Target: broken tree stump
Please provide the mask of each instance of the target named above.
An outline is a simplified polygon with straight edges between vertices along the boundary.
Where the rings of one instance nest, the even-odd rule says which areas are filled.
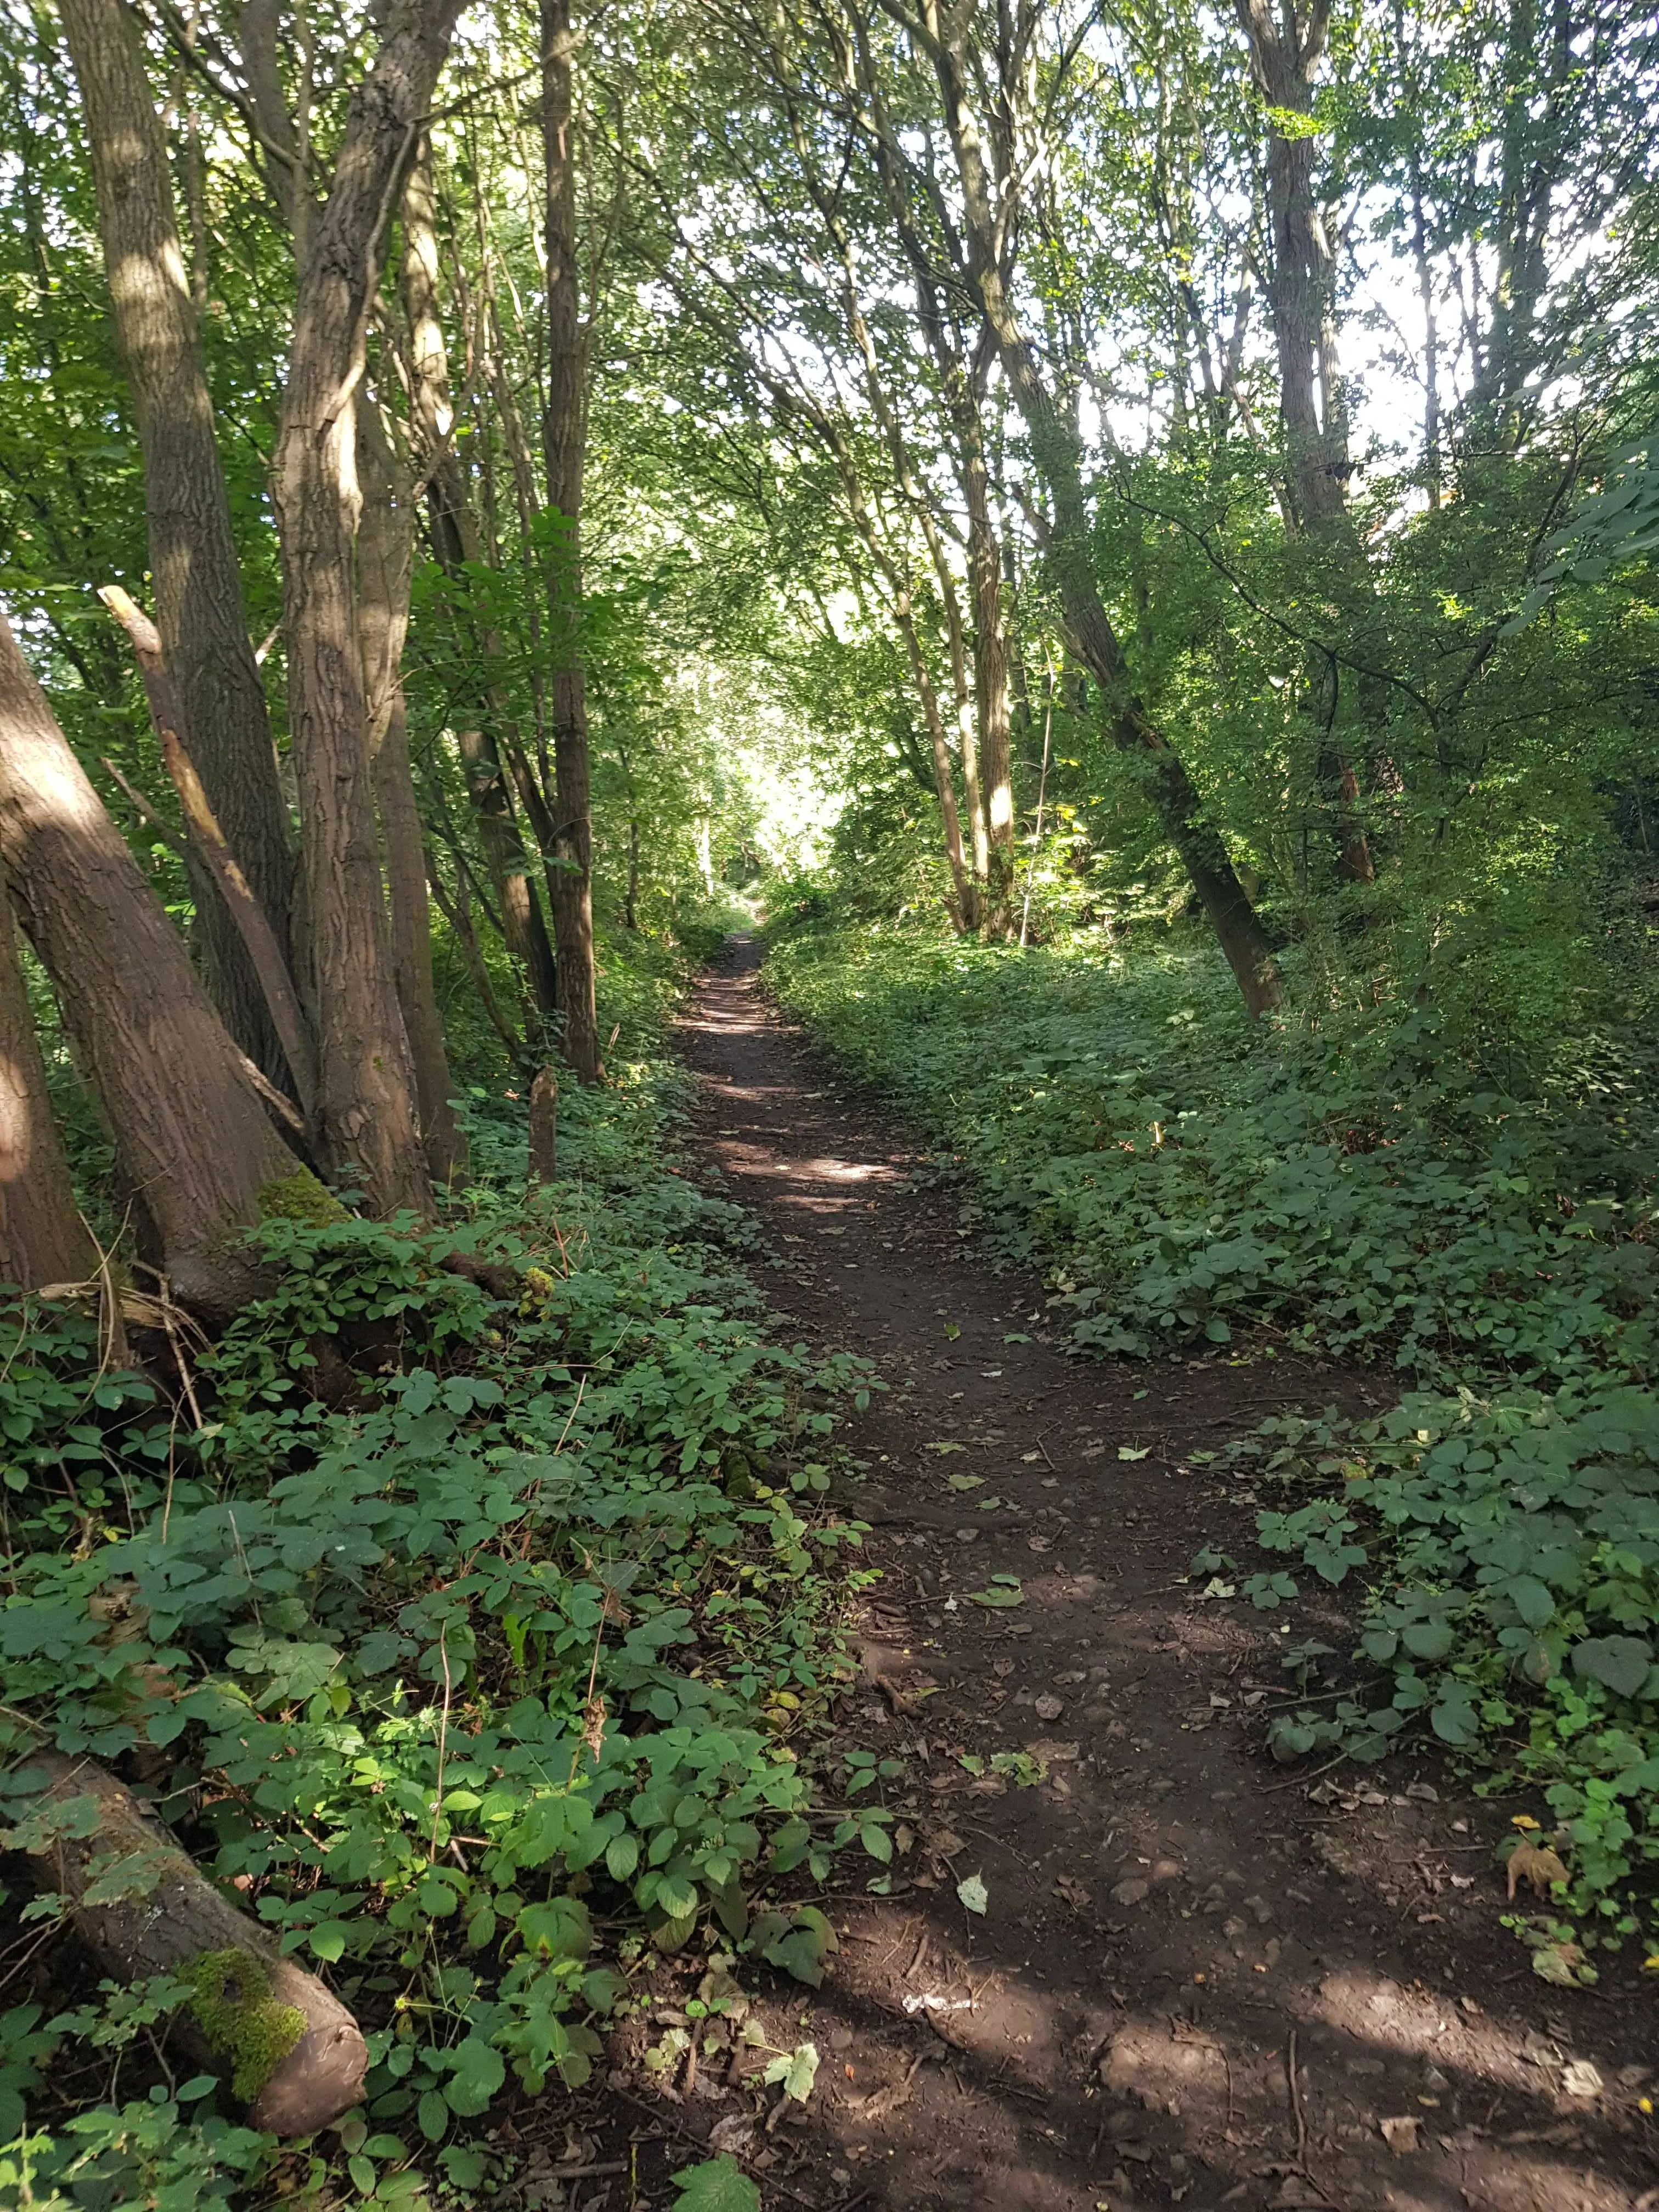
[[[552,1067],[544,1066],[535,1074],[530,1093],[528,1119],[529,1157],[529,1182],[532,1186],[550,1182],[556,1179],[558,1085]]]

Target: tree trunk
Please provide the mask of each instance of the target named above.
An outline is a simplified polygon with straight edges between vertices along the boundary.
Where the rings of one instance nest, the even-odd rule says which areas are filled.
[[[176,933],[77,761],[0,617],[0,860],[33,945],[52,978],[79,1066],[103,1105],[124,1172],[153,1231],[155,1261],[184,1301],[214,1314],[232,1310],[257,1287],[257,1271],[235,1235],[259,1218],[261,1189],[296,1174],[296,1160],[273,1130],[235,1046],[213,1010]]]
[[[1346,500],[1351,464],[1337,337],[1335,258],[1315,192],[1315,139],[1269,121],[1267,151],[1267,206],[1273,250],[1270,287],[1285,443],[1290,514],[1295,527],[1329,549],[1352,607],[1361,610],[1371,599],[1362,548]],[[1237,0],[1257,88],[1272,114],[1312,115],[1312,73],[1326,40],[1329,0],[1313,0],[1304,22],[1292,4],[1278,15],[1265,0]],[[1321,730],[1315,765],[1316,781],[1332,827],[1337,878],[1352,886],[1373,883],[1376,870],[1361,820],[1359,775],[1336,732],[1337,675],[1328,659],[1310,664],[1308,680]],[[1362,689],[1362,708],[1380,743],[1387,702],[1374,683]]]
[[[291,732],[303,828],[302,855],[319,1042],[320,1139],[332,1164],[356,1170],[373,1212],[429,1213],[432,1200],[419,1133],[412,1062],[392,976],[380,878],[367,700],[356,628],[354,545],[360,514],[354,393],[362,374],[367,320],[376,290],[386,218],[447,51],[459,0],[393,0],[371,72],[353,96],[331,187],[299,277],[293,343],[279,428],[272,489],[283,550]]]
[[[413,1062],[422,1140],[433,1181],[448,1186],[466,1171],[466,1148],[451,1103],[453,1088],[433,979],[429,915],[422,832],[411,771],[400,662],[408,625],[413,545],[413,501],[410,486],[370,398],[359,398],[358,424],[365,505],[359,537],[358,617],[374,791],[380,823],[393,981]]]
[[[180,2014],[193,2045],[232,2079],[232,2092],[248,2105],[248,2124],[287,2138],[314,2135],[360,2100],[368,2065],[368,2046],[354,2017],[319,1978],[282,1954],[266,1930],[233,1905],[180,1849],[172,1833],[118,1780],[88,1759],[37,1750],[27,1755],[26,1768],[42,1773],[46,1784],[31,1807],[64,1808],[89,1797],[95,1808],[95,1824],[86,1836],[66,1832],[40,1849],[43,1886],[67,1899],[75,1931],[107,1972],[130,1984],[167,1973],[188,1983],[195,1992]],[[88,1893],[117,1860],[131,1877],[112,1902],[88,1902]]]
[[[1093,573],[1079,446],[1040,375],[1032,346],[1022,329],[995,251],[991,181],[967,93],[967,69],[956,38],[966,20],[953,16],[951,37],[930,30],[929,42],[961,187],[970,283],[994,339],[1007,382],[1026,425],[1034,459],[1048,487],[1054,517],[1048,552],[1073,649],[1103,688],[1113,743],[1141,768],[1143,787],[1163,830],[1179,854],[1252,1014],[1282,1003],[1283,988],[1272,951],[1218,833],[1207,819],[1183,764],[1137,697]]]
[[[592,837],[581,611],[580,521],[586,428],[589,343],[580,313],[572,73],[574,45],[569,0],[541,0],[543,126],[546,174],[548,375],[544,443],[549,507],[564,523],[550,568],[550,641],[555,657],[552,701],[556,822],[551,852],[553,914],[562,1055],[583,1082],[599,1077],[592,902]]]
[[[166,139],[150,95],[134,14],[121,0],[64,0],[62,15],[83,101],[118,355],[132,392],[140,441],[157,630],[177,689],[185,741],[234,855],[286,952],[289,943],[295,867],[287,809],[282,799],[261,678],[248,638],[227,488],[216,443],[196,311],[190,296],[172,195]],[[204,900],[198,921],[213,994],[234,1036],[267,1073],[282,1079],[283,1056],[255,971],[231,919],[214,900]]]
[[[1016,864],[1007,625],[1003,605],[1000,552],[992,514],[981,416],[977,395],[970,392],[958,418],[959,461],[968,526],[968,546],[974,625],[975,695],[980,738],[979,752],[988,847],[984,927],[987,936],[999,939],[1012,934]]]
[[[100,1271],[99,1255],[80,1214],[46,1089],[46,1073],[18,952],[15,920],[9,898],[0,888],[0,1281],[31,1291],[52,1285],[90,1281]]]
[[[429,142],[422,137],[404,189],[401,289],[409,335],[411,415],[426,462],[431,542],[436,559],[447,575],[458,579],[465,565],[483,559],[483,546],[464,470],[451,441],[453,418],[446,345],[439,307],[439,262]],[[505,695],[492,676],[501,658],[500,638],[487,626],[469,641],[483,667],[472,691],[478,723],[461,729],[458,740],[483,857],[501,910],[507,946],[528,975],[533,1003],[550,1021],[557,1012],[557,974],[553,945],[535,889],[527,874],[502,762],[499,732],[507,718]]]

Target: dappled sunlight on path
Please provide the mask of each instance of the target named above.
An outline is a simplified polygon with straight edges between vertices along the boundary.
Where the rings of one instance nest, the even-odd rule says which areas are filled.
[[[757,988],[757,949],[739,939],[683,1024],[685,1053],[704,1081],[700,1146],[770,1235],[773,1267],[761,1279],[791,1327],[872,1358],[887,1384],[852,1439],[869,1473],[854,1501],[882,1573],[860,1626],[862,1680],[841,1716],[845,1747],[903,1763],[887,1795],[899,1822],[893,1867],[848,1863],[834,1906],[842,1942],[823,1990],[795,2007],[823,2061],[811,2106],[741,2144],[774,2203],[854,2206],[1276,2212],[1633,2212],[1654,2180],[1645,2023],[1595,1997],[1542,1989],[1505,1932],[1490,1851],[1502,1814],[1459,1801],[1444,1772],[1403,1761],[1328,1783],[1272,1768],[1259,1753],[1263,1710],[1283,1694],[1288,1623],[1200,1601],[1186,1562],[1255,1501],[1213,1463],[1219,1447],[1277,1406],[1325,1404],[1361,1386],[1332,1370],[1239,1351],[1137,1367],[1070,1362],[1048,1338],[1041,1291],[983,1261],[911,1139],[837,1087]],[[1339,1643],[1344,1622],[1302,1609],[1296,1629]]]

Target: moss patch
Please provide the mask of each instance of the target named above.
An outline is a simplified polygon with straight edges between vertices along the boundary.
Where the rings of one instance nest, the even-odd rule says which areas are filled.
[[[190,2008],[213,2052],[233,2066],[232,2091],[240,2100],[252,2103],[277,2066],[300,2040],[307,2026],[303,2012],[272,1999],[269,1973],[260,1960],[243,1948],[201,1953],[178,1970],[179,1977],[192,1989]]]
[[[309,1170],[301,1169],[290,1176],[269,1181],[259,1188],[258,1198],[260,1219],[284,1218],[319,1227],[349,1218],[347,1210]]]

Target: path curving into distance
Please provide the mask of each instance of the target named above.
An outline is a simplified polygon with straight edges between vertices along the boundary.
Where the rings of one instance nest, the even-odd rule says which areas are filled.
[[[844,1085],[763,997],[757,944],[738,937],[686,1010],[680,1042],[701,1082],[696,1150],[763,1224],[770,1255],[758,1278],[788,1329],[871,1358],[889,1386],[852,1435],[870,1473],[855,1502],[882,1573],[860,1624],[864,1680],[842,1709],[844,1743],[906,1762],[890,1798],[908,1836],[885,1898],[861,1893],[878,1866],[852,1855],[834,1912],[842,1948],[799,2009],[823,2061],[803,2121],[760,2142],[757,2176],[769,2203],[1043,2212],[1334,2207],[1346,2212],[1632,2212],[1659,2174],[1642,2095],[1644,2029],[1631,2005],[1546,1988],[1499,1923],[1504,1890],[1490,1855],[1505,1814],[1462,1798],[1443,1769],[1401,1761],[1318,1778],[1273,1767],[1260,1753],[1263,1717],[1285,1695],[1284,1647],[1313,1634],[1347,1653],[1341,1618],[1299,1607],[1289,1630],[1237,1603],[1201,1602],[1186,1563],[1206,1540],[1243,1553],[1255,1502],[1248,1480],[1199,1459],[1285,1407],[1367,1402],[1368,1378],[1228,1349],[1194,1361],[1080,1363],[1050,1341],[1039,1285],[992,1267],[911,1137]],[[1018,1607],[974,1603],[1000,1576],[1018,1577]],[[978,1876],[986,1911],[965,1910],[957,1886]]]

